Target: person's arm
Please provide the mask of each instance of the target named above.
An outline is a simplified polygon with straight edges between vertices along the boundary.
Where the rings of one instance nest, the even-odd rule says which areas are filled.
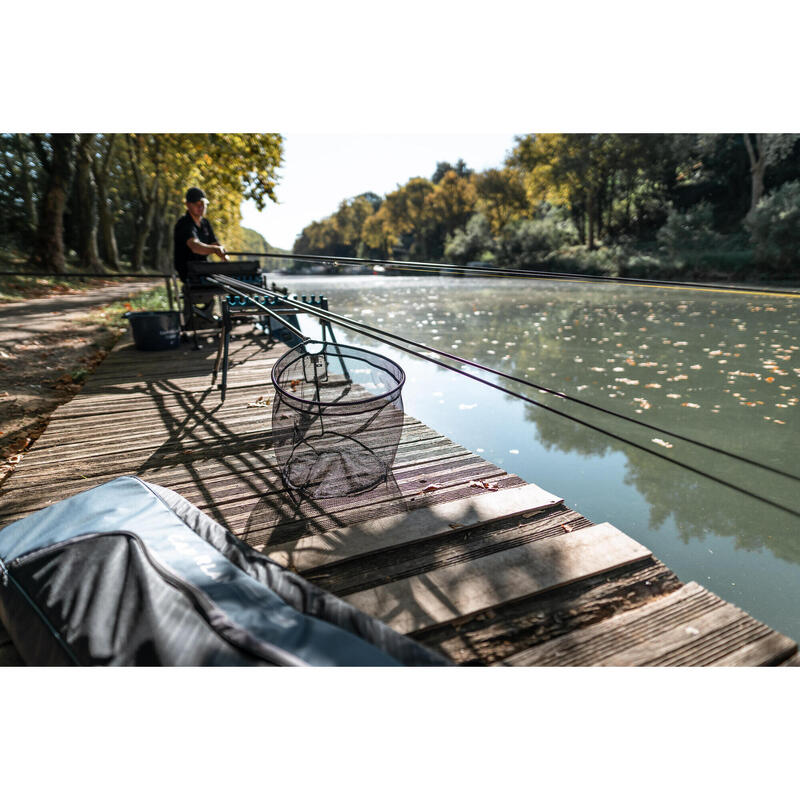
[[[187,247],[194,253],[198,255],[216,255],[225,260],[229,260],[227,255],[223,246],[218,243],[210,244],[205,244],[194,236],[186,241]]]

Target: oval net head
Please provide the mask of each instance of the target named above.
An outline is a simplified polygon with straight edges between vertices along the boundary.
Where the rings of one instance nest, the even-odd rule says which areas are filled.
[[[273,434],[275,451],[282,477],[287,487],[311,498],[341,497],[367,491],[386,479],[390,473],[402,431],[403,413],[401,393],[406,376],[399,366],[384,356],[359,348],[332,342],[312,342],[299,345],[279,359],[273,367],[272,378],[276,393],[273,409]]]

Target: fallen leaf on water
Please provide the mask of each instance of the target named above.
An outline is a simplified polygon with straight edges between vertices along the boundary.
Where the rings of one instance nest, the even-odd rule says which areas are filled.
[[[263,396],[259,396],[255,401],[247,404],[247,408],[254,407],[265,407],[269,405],[271,401],[269,398],[264,398]]]
[[[674,446],[670,443],[658,438],[655,438],[651,440],[652,442],[669,449],[673,447]]]
[[[573,526],[568,524],[562,524],[561,527],[567,532],[572,532],[573,528]]]
[[[449,527],[452,529],[456,529],[461,527],[463,526],[459,523],[449,523],[448,527]]]
[[[15,464],[20,462],[22,458],[22,457],[21,453],[16,455],[11,456],[7,459],[7,463],[11,464]]]
[[[443,484],[431,483],[421,489],[419,493],[426,493],[435,491],[441,488]]]

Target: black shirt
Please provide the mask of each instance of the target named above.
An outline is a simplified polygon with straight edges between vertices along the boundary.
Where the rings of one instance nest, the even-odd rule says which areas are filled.
[[[174,230],[174,267],[181,280],[186,281],[187,261],[206,261],[208,256],[195,254],[186,244],[188,240],[195,238],[205,244],[216,244],[217,240],[210,223],[205,217],[197,224],[188,212],[177,221]]]

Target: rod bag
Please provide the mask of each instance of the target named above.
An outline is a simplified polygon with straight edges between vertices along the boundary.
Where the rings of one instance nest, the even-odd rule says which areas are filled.
[[[292,665],[399,666],[448,664],[446,660],[252,549],[177,493],[134,477],[122,477],[49,506],[0,530],[0,620],[27,665]]]

